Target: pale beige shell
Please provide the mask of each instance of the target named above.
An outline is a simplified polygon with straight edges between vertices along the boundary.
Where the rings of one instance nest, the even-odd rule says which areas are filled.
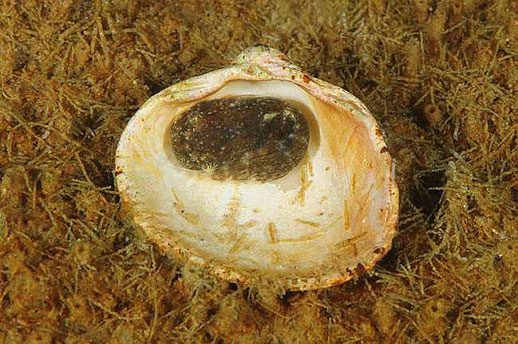
[[[164,251],[202,265],[222,278],[247,283],[262,277],[289,289],[304,290],[326,287],[341,283],[370,268],[390,249],[398,214],[398,190],[394,180],[393,165],[379,128],[370,112],[357,98],[342,89],[307,75],[276,50],[259,47],[244,51],[231,66],[175,84],[149,99],[129,122],[119,142],[116,159],[117,185],[124,203],[130,210],[135,223]],[[311,136],[307,157],[285,177],[269,182],[215,181],[205,172],[187,170],[177,163],[170,147],[169,129],[175,118],[199,101],[238,95],[272,96],[300,104],[306,109],[306,115],[311,128]]]

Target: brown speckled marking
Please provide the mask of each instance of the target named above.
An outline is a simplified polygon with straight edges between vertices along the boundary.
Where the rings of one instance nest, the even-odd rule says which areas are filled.
[[[382,247],[378,247],[380,248],[376,248],[374,251],[375,254],[382,255],[385,253],[385,249]]]
[[[300,182],[301,186],[297,196],[298,203],[302,205],[305,203],[305,199],[306,191],[310,186],[312,184],[312,180],[310,177],[312,174],[312,167],[311,163],[308,162],[301,168],[300,173]]]
[[[363,232],[351,238],[347,239],[343,241],[345,244],[349,244],[354,243],[361,239],[362,238],[366,235],[367,235],[367,232]]]
[[[255,226],[256,224],[257,226],[257,221],[252,220],[242,224],[241,227],[246,228],[251,228]]]
[[[277,249],[271,251],[271,259],[272,263],[277,264],[281,262],[281,260],[279,252]]]
[[[351,243],[351,245],[353,252],[353,256],[356,257],[358,256],[358,249],[356,243],[352,242],[354,243]]]
[[[234,241],[229,251],[229,254],[233,254],[241,250],[243,246],[248,238],[248,234],[246,233],[241,233],[237,236],[237,240]]]
[[[267,227],[269,240],[270,240],[270,243],[274,244],[278,242],[277,237],[276,228],[274,223],[273,222],[269,222]]]
[[[356,190],[356,174],[353,173],[353,174],[351,178],[351,188],[352,190]]]
[[[284,243],[297,243],[316,239],[324,234],[325,230],[320,230],[315,233],[306,234],[301,236],[297,238],[290,238],[278,239],[278,230],[273,222],[269,222],[267,227],[268,233],[268,237],[271,244]]]
[[[356,268],[355,271],[357,274],[361,274],[366,271],[366,270],[365,266],[361,263],[358,263]]]
[[[312,165],[310,158],[309,160],[309,157],[307,157],[307,161],[306,165],[308,172],[311,177],[314,175],[313,167],[313,163]]]
[[[358,250],[356,244],[356,242],[366,235],[367,233],[368,232],[363,232],[351,238],[345,240],[341,242],[336,245],[336,249],[340,251],[346,249],[352,249],[352,253],[354,257],[358,256]]]
[[[300,219],[297,219],[296,221],[303,224],[313,227],[319,227],[320,225],[321,224],[313,221]]]
[[[388,152],[388,150],[386,146],[385,146],[381,148],[380,153],[382,154]]]
[[[303,75],[303,80],[305,83],[309,83],[311,79],[310,78],[308,75]]]
[[[198,225],[200,221],[200,219],[198,215],[194,213],[190,212],[188,212],[184,205],[183,201],[178,197],[174,190],[175,189],[172,189],[173,201],[173,205],[174,207],[177,211],[180,216],[189,223],[193,225]]]
[[[228,229],[230,234],[228,238],[229,242],[233,242],[238,239],[238,224],[237,220],[238,212],[240,204],[240,197],[238,192],[234,191],[233,195],[231,199],[228,204],[228,212],[224,216],[222,223],[222,226]]]
[[[346,231],[350,230],[351,226],[351,215],[349,211],[348,201],[346,200],[344,200],[343,212],[344,230]]]

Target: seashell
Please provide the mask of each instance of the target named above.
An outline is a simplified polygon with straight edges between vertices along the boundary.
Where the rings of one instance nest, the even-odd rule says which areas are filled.
[[[120,139],[116,156],[116,180],[124,206],[129,210],[133,220],[164,252],[201,265],[224,279],[249,283],[263,278],[290,290],[306,290],[327,287],[344,282],[370,268],[390,249],[398,217],[398,191],[394,178],[393,163],[374,118],[362,102],[344,90],[306,74],[275,49],[257,47],[242,52],[231,66],[180,82],[151,97],[130,120]]]

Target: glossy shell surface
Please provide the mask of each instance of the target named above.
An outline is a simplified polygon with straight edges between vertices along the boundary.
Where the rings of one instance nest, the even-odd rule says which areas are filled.
[[[117,149],[115,175],[122,200],[135,224],[143,229],[148,237],[165,252],[201,265],[224,279],[246,283],[265,278],[293,290],[308,290],[339,284],[370,268],[390,249],[398,217],[398,192],[394,177],[393,163],[375,119],[361,101],[342,89],[310,76],[289,61],[281,52],[268,48],[258,47],[247,50],[238,56],[231,66],[180,82],[151,97],[138,111],[125,128]],[[215,180],[205,171],[192,171],[181,166],[172,152],[170,133],[172,124],[191,107],[203,101],[237,96],[259,96],[280,98],[301,107],[310,126],[310,139],[306,155],[286,176],[270,181]]]

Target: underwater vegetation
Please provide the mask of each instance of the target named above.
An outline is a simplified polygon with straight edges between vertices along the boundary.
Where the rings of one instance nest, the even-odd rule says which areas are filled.
[[[517,112],[518,98],[518,2],[509,0],[371,0],[275,1],[271,0],[83,1],[0,0],[0,343],[516,343],[518,188]],[[396,177],[400,192],[399,223],[391,251],[373,269],[340,286],[306,292],[286,291],[268,283],[244,284],[224,282],[196,266],[166,256],[129,222],[115,187],[115,149],[125,125],[147,98],[176,82],[228,65],[241,50],[259,44],[280,50],[309,74],[350,91],[366,104],[383,130],[387,147],[396,164]]]

